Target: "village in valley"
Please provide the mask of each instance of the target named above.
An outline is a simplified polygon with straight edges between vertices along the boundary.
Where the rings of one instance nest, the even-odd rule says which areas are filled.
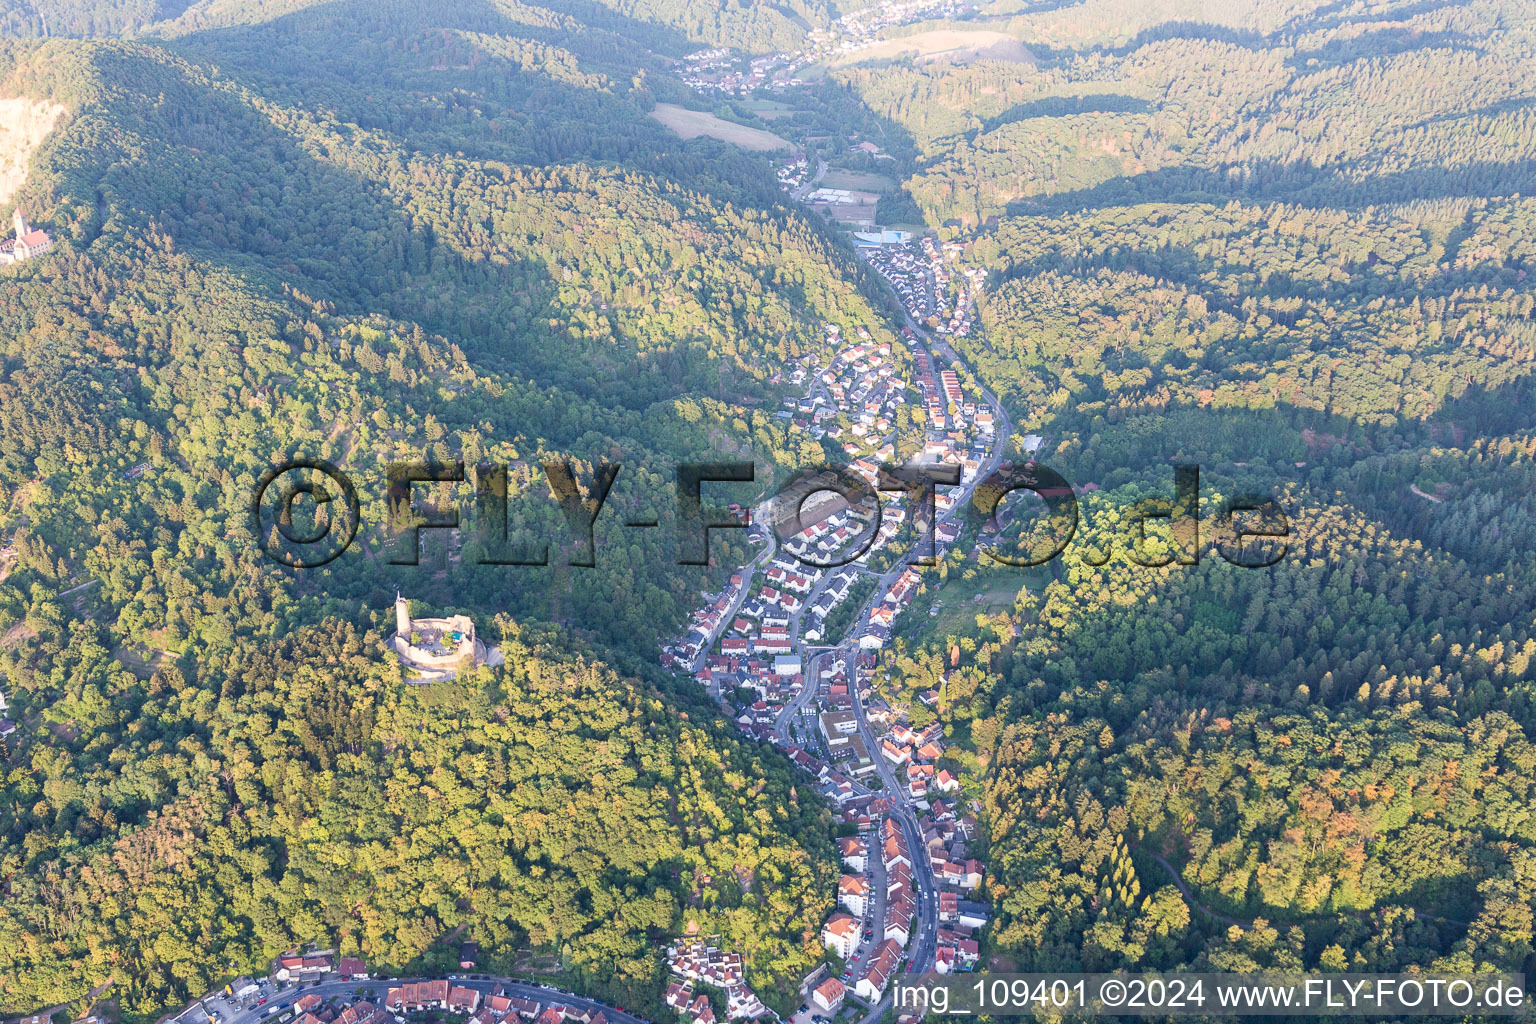
[[[953,0],[886,0],[844,15],[829,29],[815,30],[808,34],[806,45],[798,50],[749,57],[729,48],[719,47],[697,51],[676,62],[676,71],[685,82],[697,91],[749,96],[761,88],[779,92],[805,83],[800,74],[814,65],[857,53],[880,43],[882,30],[924,20],[959,19],[975,14],[977,6]]]
[[[855,251],[888,283],[906,318],[900,345],[875,340],[863,326],[825,325],[826,354],[788,371],[777,381],[802,389],[777,415],[848,458],[841,482],[829,472],[745,513],[758,553],[695,613],[689,629],[661,653],[664,666],[690,675],[727,709],[743,734],[780,747],[836,807],[844,827],[836,907],[820,934],[828,963],[805,980],[795,1024],[878,1019],[898,971],[955,973],[975,969],[980,957],[978,933],[991,916],[980,895],[985,867],[973,853],[979,826],[936,716],[939,693],[922,693],[924,727],[913,726],[913,709],[889,704],[877,685],[900,618],[931,579],[922,571],[960,540],[959,512],[980,479],[998,466],[1009,424],[995,397],[975,386],[946,338],[970,335],[984,271],[962,265],[960,245],[876,222],[882,193],[862,186],[877,175],[829,168],[827,159],[799,149],[774,163],[781,189],[793,200],[846,229]],[[882,27],[959,10],[953,3],[887,3],[843,20],[842,34],[805,53],[754,58],[744,70],[726,50],[694,55],[683,76],[700,91],[784,91],[806,65],[869,44]],[[730,968],[736,954],[695,940],[668,952],[674,978],[667,1000],[687,1024],[714,1024],[692,993],[701,962],[716,966],[736,1017],[751,1017],[751,995]],[[882,490],[882,468],[913,460],[951,470],[956,486],[933,488],[932,508],[913,507],[910,492]],[[848,138],[855,161],[887,159],[876,142]],[[867,486],[864,494],[848,494],[853,477]]]
[[[898,971],[954,973],[976,968],[980,954],[977,934],[990,917],[980,893],[985,867],[973,852],[979,826],[940,724],[933,720],[940,696],[935,690],[920,695],[928,725],[914,726],[912,708],[891,705],[879,691],[883,652],[893,640],[898,621],[928,581],[922,570],[960,540],[959,512],[980,480],[999,464],[1006,421],[993,396],[962,382],[958,358],[908,326],[901,351],[856,327],[850,340],[838,325],[826,325],[828,358],[790,371],[785,382],[805,389],[779,413],[795,427],[846,452],[849,473],[869,487],[852,501],[829,472],[751,510],[749,536],[762,549],[694,614],[689,630],[662,651],[662,665],[691,676],[727,709],[743,734],[780,747],[836,807],[847,834],[839,842],[844,873],[820,938],[831,954],[826,967],[806,978],[797,1024],[819,1024],[839,1013],[876,1016]],[[731,967],[736,955],[695,939],[668,952],[675,978],[667,1000],[691,1024],[711,1024],[690,988],[707,963],[747,1019],[753,999]],[[913,457],[925,464],[950,468],[957,485],[934,487],[932,517],[904,491],[877,491],[882,467]],[[909,314],[938,312],[932,285],[898,291]],[[942,259],[945,250],[929,245],[918,250]],[[957,302],[946,315],[969,315]],[[895,286],[900,267],[885,272]]]

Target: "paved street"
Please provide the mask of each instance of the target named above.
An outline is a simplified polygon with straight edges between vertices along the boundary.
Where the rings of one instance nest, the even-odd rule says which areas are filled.
[[[918,894],[918,911],[914,922],[915,928],[908,951],[910,971],[924,973],[932,971],[937,947],[937,895],[927,848],[922,842],[916,814],[905,798],[905,790],[889,762],[879,751],[877,732],[869,722],[857,686],[850,686],[858,727],[875,762],[886,793],[895,797],[893,813],[907,837]],[[982,386],[982,395],[994,414],[994,431],[988,458],[970,483],[961,486],[949,511],[937,517],[932,529],[961,515],[981,482],[1001,465],[1013,424],[993,392]],[[907,312],[905,321],[926,349],[936,368],[935,352],[953,363],[961,361],[948,342],[935,338]],[[867,623],[870,611],[906,566],[903,561],[881,576],[875,593],[861,610],[849,637],[857,636]],[[886,998],[871,1009],[860,1024],[876,1024],[889,1004],[891,995],[887,992]]]
[[[361,989],[369,1001],[381,1006],[388,989],[408,982],[438,980],[431,978],[407,978],[358,981],[324,980],[315,983],[307,982],[283,989],[265,1005],[241,1011],[221,1024],[255,1024],[281,1016],[301,996],[316,994],[324,998],[343,996],[350,997]],[[500,984],[510,995],[538,1001],[547,1005],[552,1002],[602,1011],[612,1024],[650,1024],[644,1019],[598,1002],[558,990],[511,979],[484,975],[460,975],[450,984],[464,986],[488,995]]]

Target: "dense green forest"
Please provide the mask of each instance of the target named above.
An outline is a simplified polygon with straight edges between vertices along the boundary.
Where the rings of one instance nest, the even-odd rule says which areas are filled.
[[[112,973],[126,1014],[142,1020],[298,942],[330,942],[386,968],[440,970],[450,935],[473,934],[499,969],[531,950],[556,954],[581,990],[658,1013],[660,941],[695,923],[744,953],[750,982],[781,1009],[821,952],[814,931],[832,899],[831,815],[770,748],[739,742],[693,687],[656,669],[657,647],[751,550],[740,535],[715,536],[713,569],[678,566],[672,471],[680,460],[754,459],[758,480],[710,491],[712,502],[744,501],[826,453],[778,415],[781,371],[824,347],[826,320],[896,342],[893,301],[830,226],[787,202],[766,159],[702,137],[683,144],[646,114],[658,99],[698,106],[667,60],[706,45],[792,50],[852,5],[556,0],[0,3],[0,93],[65,105],[14,200],[57,239],[53,253],[0,271],[0,680],[11,703],[0,814],[0,1011],[74,998]],[[902,187],[881,206],[923,218],[987,275],[973,332],[954,346],[1079,492],[1079,533],[1049,568],[1022,572],[979,556],[980,515],[924,583],[925,602],[954,584],[1018,594],[1000,612],[908,622],[885,660],[887,696],[943,723],[984,830],[993,968],[1535,969],[1536,541],[1536,199],[1536,16],[1519,0],[989,2],[983,24],[1023,42],[1033,59],[875,60],[822,69],[772,127],[829,147],[877,136]],[[392,565],[384,464],[419,458],[510,465],[510,541],[550,553],[548,566],[488,566],[485,538],[426,541],[420,567]],[[358,480],[364,527],[357,547],[325,568],[294,574],[261,557],[245,521],[251,485],[266,467],[294,453],[335,460]],[[508,666],[429,688],[404,687],[382,644],[396,587],[425,609],[468,613],[508,651]],[[539,468],[549,459],[622,464],[588,570]],[[1171,495],[1174,462],[1201,466],[1201,564],[1141,566],[1168,545],[1156,524],[1137,542],[1138,509]],[[1232,538],[1224,503],[1243,494],[1272,496],[1291,528],[1274,566],[1241,569],[1216,554],[1276,551]],[[1041,523],[1026,511],[999,543],[1035,547]],[[432,497],[472,508],[475,470]],[[660,519],[658,531],[624,530],[627,514]]]
[[[402,687],[368,621],[327,620],[281,638],[243,639],[189,677],[170,664],[143,680],[110,665],[106,629],[78,623],[70,630],[70,659],[101,672],[49,723],[63,742],[9,771],[5,814],[28,838],[4,854],[12,910],[0,923],[0,961],[12,1005],[40,1004],[112,974],[129,983],[124,1010],[145,1013],[184,992],[205,992],[232,963],[260,964],[275,950],[322,935],[381,969],[441,969],[444,935],[457,928],[481,940],[499,968],[510,971],[520,950],[552,950],[583,989],[625,1004],[650,1005],[661,974],[653,945],[691,924],[741,949],[769,989],[805,971],[805,941],[831,904],[830,816],[822,807],[795,801],[789,767],[671,709],[658,693],[568,649],[569,640],[500,622],[508,668],[429,687]]]
[[[889,340],[884,301],[850,252],[821,226],[780,205],[764,163],[707,140],[684,146],[646,115],[659,58],[633,47],[636,36],[676,49],[686,33],[633,11],[517,5],[212,5],[141,34],[177,39],[0,41],[0,77],[8,94],[51,98],[69,113],[36,154],[18,201],[58,245],[0,279],[0,537],[0,680],[20,729],[5,740],[6,799],[0,802],[0,1008],[19,1011],[79,995],[111,973],[125,1013],[149,1017],[300,942],[338,943],[387,968],[431,970],[462,929],[506,970],[530,950],[555,954],[582,990],[655,1011],[662,982],[660,941],[694,924],[744,953],[751,982],[776,1003],[820,956],[814,933],[832,898],[830,816],[811,793],[799,804],[785,759],[734,739],[716,712],[659,675],[656,646],[745,550],[740,537],[716,537],[714,570],[679,566],[671,497],[676,463],[729,456],[757,461],[759,483],[709,497],[742,500],[824,452],[773,416],[774,372],[824,344],[823,321],[863,324]],[[511,542],[552,551],[548,566],[483,566],[487,543],[427,541],[421,567],[392,567],[384,464],[419,459],[511,465]],[[259,555],[245,515],[261,471],[294,453],[337,461],[357,480],[365,526],[357,547],[323,570],[296,574]],[[509,649],[507,668],[427,691],[402,687],[375,620],[399,587],[425,608],[466,611]],[[583,538],[569,531],[538,468],[548,459],[573,460],[582,481],[600,461],[624,465],[596,532],[597,568],[568,568]],[[127,32],[133,24],[61,23],[48,8],[52,35]],[[638,536],[618,523],[631,510],[660,515],[665,528]],[[451,495],[472,522],[474,471]]]

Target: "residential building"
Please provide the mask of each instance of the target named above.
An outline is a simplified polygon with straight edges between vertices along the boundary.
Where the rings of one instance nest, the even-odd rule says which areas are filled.
[[[845,987],[841,981],[835,978],[827,978],[812,991],[812,1004],[828,1015],[836,1013],[842,1005],[846,991]]]
[[[983,927],[989,919],[989,911],[986,904],[972,901],[958,901],[956,917],[957,923],[965,927],[976,929]]]
[[[896,973],[901,955],[901,949],[894,941],[886,940],[879,945],[871,956],[865,974],[855,986],[855,994],[869,1002],[876,1003],[880,1001],[891,978]]]
[[[861,918],[866,914],[870,887],[866,879],[858,875],[843,875],[839,883],[839,903],[856,916]]]
[[[848,960],[856,948],[860,931],[859,922],[849,914],[837,912],[825,924],[822,933],[824,945],[834,950],[841,959]]]
[[[869,849],[867,841],[861,838],[852,837],[839,839],[840,854],[844,865],[855,871],[863,872],[867,869]]]
[[[830,742],[834,737],[855,735],[858,728],[856,716],[852,711],[836,711],[823,714],[820,720],[820,728],[824,738]]]

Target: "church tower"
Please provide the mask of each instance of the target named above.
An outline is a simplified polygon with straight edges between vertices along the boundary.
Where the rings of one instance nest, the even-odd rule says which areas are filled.
[[[411,632],[411,620],[408,603],[397,591],[397,596],[395,607],[397,634],[408,640]]]
[[[26,222],[24,214],[21,208],[17,207],[13,212],[13,224],[15,232],[15,238],[19,243],[27,232]]]

